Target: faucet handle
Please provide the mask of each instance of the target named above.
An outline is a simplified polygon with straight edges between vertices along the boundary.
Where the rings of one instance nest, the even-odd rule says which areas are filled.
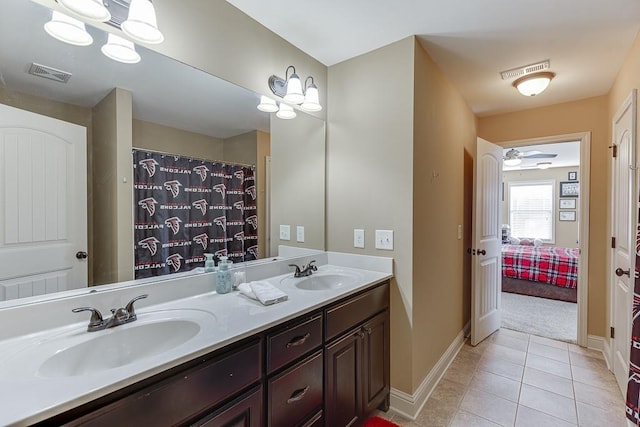
[[[317,270],[318,267],[315,265],[313,264],[317,261],[315,260],[313,260],[309,262],[306,268],[314,271],[318,271]]]
[[[298,265],[294,264],[290,264],[287,266],[292,267],[296,268],[295,269],[294,277],[299,277],[301,272],[300,267]]]
[[[103,318],[99,310],[96,309],[92,307],[80,307],[78,308],[72,309],[72,312],[77,313],[85,311],[91,311],[92,313],[88,327],[94,327],[99,325],[103,322]]]
[[[128,318],[134,321],[137,317],[135,313],[134,306],[133,304],[138,300],[143,299],[148,297],[148,294],[144,294],[134,298],[130,301],[127,304],[124,309],[128,314]]]

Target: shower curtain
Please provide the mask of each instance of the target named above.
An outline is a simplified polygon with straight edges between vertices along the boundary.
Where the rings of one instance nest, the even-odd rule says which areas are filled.
[[[640,276],[640,224],[638,224],[636,230],[636,247],[634,285],[634,289],[632,315],[631,347],[629,361],[629,378],[627,387],[626,408],[627,418],[637,425],[640,425],[638,410],[640,398]],[[640,211],[638,217],[640,221]]]
[[[135,149],[133,153],[134,188],[134,266],[136,279],[188,271],[204,264],[204,253],[213,253],[216,257],[227,256],[235,263],[257,259],[258,230],[255,176],[255,167],[222,163]]]

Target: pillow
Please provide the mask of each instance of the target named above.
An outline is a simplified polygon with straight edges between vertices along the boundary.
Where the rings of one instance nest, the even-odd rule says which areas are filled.
[[[523,238],[521,239],[520,240],[520,245],[529,246],[534,246],[534,241],[533,239]]]
[[[543,244],[542,240],[538,238],[537,238],[533,240],[533,243],[534,247],[541,247]]]
[[[510,243],[513,245],[519,245],[520,243],[520,239],[516,237],[511,237],[510,239]]]

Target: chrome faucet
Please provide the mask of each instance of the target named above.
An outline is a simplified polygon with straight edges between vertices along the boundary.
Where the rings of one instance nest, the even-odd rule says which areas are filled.
[[[126,304],[125,308],[111,309],[112,316],[104,320],[99,310],[92,307],[81,307],[73,309],[72,312],[77,313],[85,311],[91,311],[91,317],[87,329],[88,332],[94,332],[132,322],[137,319],[134,308],[134,302],[141,299],[147,298],[149,294],[144,294],[134,298]]]
[[[310,276],[313,272],[313,271],[317,271],[317,266],[313,264],[317,261],[313,260],[309,262],[307,266],[305,266],[301,269],[300,267],[295,264],[289,264],[290,267],[295,267],[294,277],[297,278]]]

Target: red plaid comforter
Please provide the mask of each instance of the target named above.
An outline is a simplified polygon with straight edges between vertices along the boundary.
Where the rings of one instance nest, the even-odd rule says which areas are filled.
[[[506,245],[502,246],[502,275],[508,277],[546,283],[561,287],[575,289],[577,286],[579,249],[573,248],[543,246],[539,247],[519,245]]]

